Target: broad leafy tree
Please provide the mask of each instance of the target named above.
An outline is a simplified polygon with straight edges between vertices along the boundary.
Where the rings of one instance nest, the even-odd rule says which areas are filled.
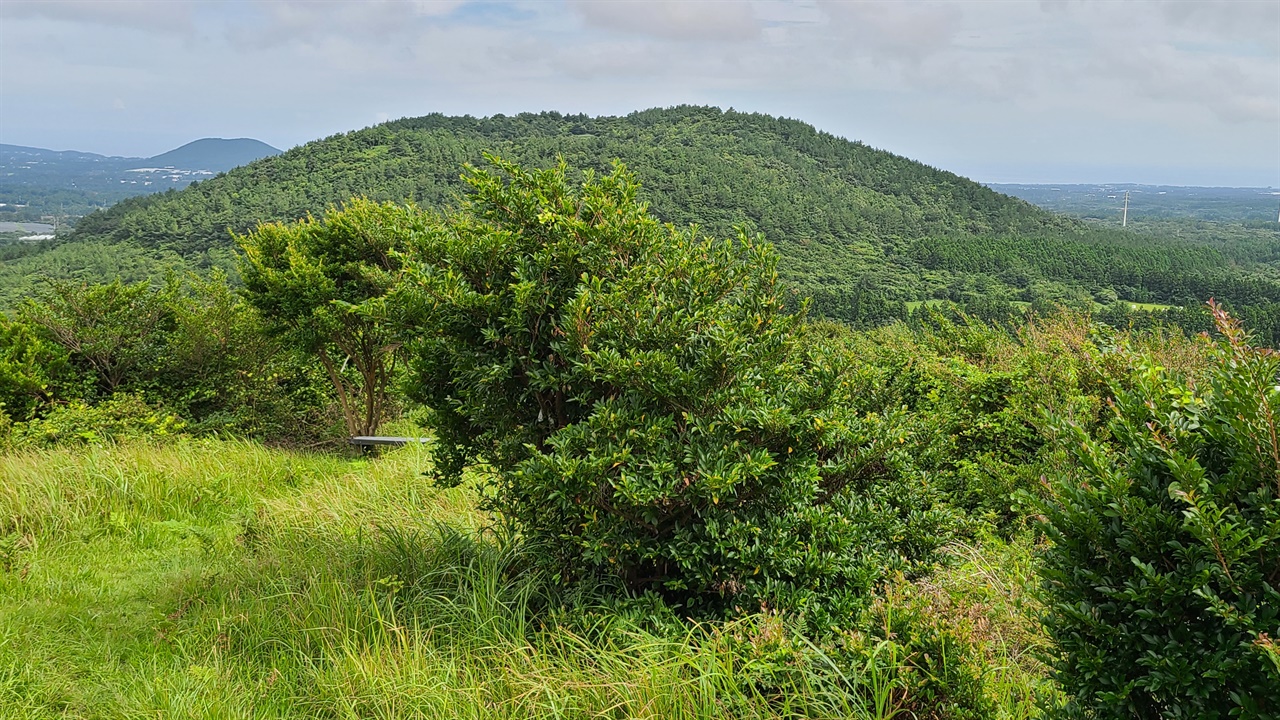
[[[420,229],[422,215],[412,206],[353,199],[341,208],[332,208],[319,219],[310,218],[294,223],[268,223],[237,239],[245,254],[241,267],[247,296],[268,323],[290,343],[316,357],[333,385],[349,435],[374,435],[388,408],[389,392],[401,343],[394,324],[389,321],[385,296],[396,281],[401,267],[397,253]]]

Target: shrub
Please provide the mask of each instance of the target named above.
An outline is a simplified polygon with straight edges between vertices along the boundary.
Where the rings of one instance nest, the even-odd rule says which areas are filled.
[[[167,299],[173,318],[172,327],[160,340],[165,350],[165,360],[152,377],[131,387],[145,390],[147,396],[191,420],[191,432],[227,432],[262,437],[304,439],[322,433],[320,416],[331,402],[324,377],[312,359],[283,346],[279,340],[270,337],[258,312],[227,283],[225,276],[215,271],[208,279],[189,277],[183,291]]]
[[[136,396],[146,404],[162,406],[192,422],[189,430],[294,437],[306,432],[330,400],[313,362],[286,349],[267,335],[257,311],[237,295],[221,271],[204,278],[190,276],[183,282],[173,276],[159,289],[144,283],[129,285],[117,281],[107,284],[51,283],[44,293],[23,303],[18,321],[0,323],[0,400],[17,421],[39,419],[60,406],[68,406],[59,415],[83,414],[84,407],[119,394]]]
[[[1206,384],[1190,383],[1151,363],[1137,368],[1129,389],[1116,388],[1111,429],[1114,446],[1090,438],[1081,427],[1070,428],[1075,471],[1052,482],[1050,495],[1039,505],[1051,546],[1044,555],[1042,573],[1051,608],[1045,624],[1059,649],[1056,672],[1070,699],[1062,714],[1069,717],[1116,718],[1179,718],[1274,717],[1280,713],[1280,673],[1270,643],[1280,632],[1280,449],[1277,439],[1280,355],[1248,346],[1239,324],[1214,307],[1222,336]]]
[[[176,281],[171,281],[162,291],[156,291],[146,282],[126,284],[118,280],[104,284],[75,283],[68,281],[50,281],[39,297],[27,300],[19,309],[19,315],[25,322],[42,328],[53,341],[65,348],[73,362],[96,380],[97,388],[104,396],[114,393],[124,385],[150,376],[164,359],[165,353],[159,341],[173,321],[168,299],[177,291]]]
[[[850,400],[865,413],[900,406],[913,417],[917,426],[904,445],[915,465],[952,506],[963,510],[970,519],[1010,531],[1022,524],[1024,515],[1013,508],[1012,494],[1037,488],[1039,477],[1051,466],[1058,451],[1051,428],[1043,420],[1048,413],[1069,414],[1090,428],[1101,422],[1107,378],[1115,375],[1113,353],[1104,352],[1087,317],[1066,314],[1030,322],[1014,333],[965,316],[954,318],[932,311],[920,315],[917,329],[902,325],[858,333],[827,326],[816,328],[828,333],[863,379],[861,391]]]
[[[119,393],[94,405],[77,400],[55,408],[44,417],[13,425],[12,436],[14,444],[56,445],[70,443],[91,443],[133,437],[165,437],[181,431],[186,422],[162,409],[148,404],[139,396]]]
[[[32,418],[55,398],[61,397],[67,392],[78,393],[76,374],[64,349],[41,335],[37,327],[20,321],[13,321],[0,316],[0,408],[10,416],[20,421]]]
[[[747,238],[724,242],[658,224],[636,198],[637,184],[621,166],[601,179],[587,173],[581,186],[570,185],[565,165],[534,173],[494,158],[495,171],[471,170],[465,178],[473,190],[461,212],[441,218],[413,244],[400,297],[416,336],[409,346],[409,393],[435,410],[443,473],[454,478],[470,460],[485,461],[494,473],[488,505],[509,520],[558,579],[572,581],[599,574],[614,576],[634,592],[654,591],[694,612],[780,604],[824,624],[849,615],[887,569],[916,570],[947,537],[949,516],[935,506],[896,449],[907,430],[898,416],[856,412],[842,357],[797,339],[802,316],[784,311],[772,248]]]

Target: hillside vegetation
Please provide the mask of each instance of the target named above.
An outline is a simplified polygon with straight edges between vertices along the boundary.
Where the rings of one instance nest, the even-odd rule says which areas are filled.
[[[1214,234],[1135,233],[1084,225],[1043,211],[945,171],[819,131],[799,121],[700,107],[645,110],[623,117],[566,116],[555,112],[481,118],[434,115],[396,121],[314,142],[175,192],[129,200],[82,219],[71,241],[78,243],[129,243],[152,253],[170,252],[202,262],[209,249],[229,246],[232,233],[246,233],[262,222],[296,220],[357,196],[394,201],[411,200],[429,209],[447,206],[460,190],[459,168],[489,151],[529,166],[546,167],[562,156],[571,166],[604,171],[617,158],[634,170],[655,216],[680,227],[695,222],[712,236],[731,237],[736,225],[761,234],[779,248],[783,280],[801,295],[812,297],[816,312],[864,327],[904,317],[921,302],[953,301],[991,319],[1017,314],[1028,305],[1106,311],[1112,323],[1128,324],[1135,303],[1175,306],[1165,319],[1195,330],[1208,329],[1209,321],[1197,308],[1211,296],[1224,300],[1268,341],[1278,326],[1271,308],[1280,295],[1273,263],[1280,238],[1269,230],[1250,233],[1248,253],[1212,241]]]
[[[1034,575],[1049,544],[1025,525],[1012,490],[1038,488],[1045,473],[1057,478],[1045,497],[1078,516],[1054,561],[1060,586],[1073,552],[1110,561],[1088,542],[1100,509],[1077,501],[1073,465],[1040,412],[1073,417],[1088,434],[1107,438],[1098,423],[1107,377],[1122,383],[1134,358],[1146,356],[1175,375],[1202,377],[1208,345],[1165,335],[1089,339],[1089,326],[1066,318],[1026,328],[1015,338],[973,324],[912,331],[899,327],[852,336],[824,328],[841,342],[850,375],[862,378],[865,407],[907,407],[904,443],[892,462],[915,465],[903,482],[929,486],[962,523],[927,570],[885,577],[863,607],[827,634],[810,636],[804,617],[766,607],[740,608],[730,620],[692,622],[651,595],[628,599],[608,584],[563,583],[539,570],[539,551],[497,531],[484,499],[484,469],[469,471],[458,488],[444,489],[427,477],[442,446],[411,446],[370,459],[267,448],[253,442],[168,436],[143,427],[115,436],[18,434],[0,460],[0,718],[186,716],[312,718],[852,718],[1037,719],[1066,698],[1047,665],[1058,647],[1039,622],[1046,609]],[[1275,598],[1250,605],[1259,622],[1255,655],[1241,657],[1210,610],[1230,583],[1209,561],[1174,569],[1191,582],[1216,581],[1219,597],[1139,595],[1150,607],[1094,634],[1134,633],[1120,652],[1161,651],[1192,617],[1247,671],[1276,686],[1265,644]],[[1117,616],[1134,609],[1118,598],[1147,586],[1144,571],[1122,555],[1112,571],[1127,574],[1114,588],[1094,588],[1088,574],[1072,588]],[[1201,554],[1209,550],[1178,524],[1180,501],[1167,496],[1133,511]],[[1063,679],[1087,704],[1093,684],[1132,682],[1143,666],[1132,664],[1102,674],[1074,670]],[[1188,681],[1208,691],[1207,708],[1236,707],[1213,679]],[[1091,661],[1107,661],[1078,627],[1065,634]],[[1112,699],[1110,718],[1163,718],[1163,705],[1140,716]],[[1102,503],[1124,503],[1123,483],[1098,487]],[[1178,623],[1164,626],[1158,612],[1178,607]],[[1234,573],[1244,582],[1247,559],[1234,555]],[[423,430],[403,423],[389,431],[416,435]],[[1267,705],[1239,716],[1264,719]],[[1194,649],[1186,659],[1209,663]]]
[[[51,282],[0,323],[0,716],[43,716],[508,717],[1068,719],[1273,718],[1280,707],[1280,460],[1275,411],[1280,354],[1257,346],[1221,304],[1207,303],[1217,335],[1188,336],[1175,328],[1110,328],[1079,311],[1031,308],[1021,323],[993,322],[923,303],[904,321],[866,330],[814,317],[782,282],[778,249],[746,231],[725,238],[658,221],[642,201],[636,176],[619,163],[599,173],[558,163],[538,170],[492,155],[464,172],[465,190],[446,211],[358,198],[301,221],[263,224],[237,237],[242,288],[217,271],[158,282]],[[332,441],[381,431],[424,439],[385,456],[341,457]],[[936,263],[1001,263],[995,240],[940,258]],[[276,451],[237,436],[293,446]],[[1062,253],[1064,269],[1084,256]]]

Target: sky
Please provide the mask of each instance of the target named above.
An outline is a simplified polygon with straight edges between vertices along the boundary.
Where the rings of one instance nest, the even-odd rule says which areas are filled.
[[[253,137],[282,149],[392,119],[432,113],[486,115],[548,110],[615,116],[650,107],[697,104],[784,116],[984,182],[1069,183],[1131,182],[1157,184],[1280,187],[1280,0],[1173,2],[1063,0],[970,2],[795,0],[170,0],[0,0],[0,143],[146,157],[202,137]]]

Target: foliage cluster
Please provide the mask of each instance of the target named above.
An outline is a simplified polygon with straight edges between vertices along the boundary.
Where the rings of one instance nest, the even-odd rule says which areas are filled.
[[[149,405],[140,395],[117,393],[92,404],[80,399],[73,399],[57,405],[47,413],[18,424],[9,430],[9,442],[18,445],[52,445],[96,442],[140,437],[161,438],[180,432],[186,428],[186,422],[161,408]]]
[[[166,434],[182,427],[195,432],[230,432],[267,437],[305,433],[307,422],[320,423],[328,397],[309,361],[267,336],[257,315],[219,275],[209,280],[191,277],[184,283],[173,277],[158,289],[150,284],[50,282],[37,297],[27,299],[12,319],[0,318],[0,404],[15,426],[12,437],[18,441],[51,442],[143,433]]]
[[[659,224],[636,199],[636,182],[622,169],[572,185],[563,166],[534,173],[495,159],[496,170],[468,173],[473,192],[460,212],[439,219],[411,245],[398,302],[409,322],[410,396],[434,410],[445,479],[480,460],[495,474],[489,502],[540,555],[553,575],[568,581],[605,575],[634,592],[653,591],[691,612],[780,604],[826,623],[857,608],[886,570],[914,571],[946,541],[951,518],[906,477],[894,449],[907,431],[898,418],[853,412],[846,398],[856,393],[821,347],[798,344],[801,316],[787,312],[780,295],[773,251],[745,237],[725,243]]]
[[[43,335],[37,328],[25,323],[0,320],[0,411],[24,421],[32,417],[55,397],[76,393],[77,375],[65,348]]]
[[[1250,347],[1239,323],[1214,307],[1221,333],[1207,377],[1197,382],[1150,361],[1136,369],[1131,388],[1116,387],[1109,442],[1098,439],[1084,427],[1069,425],[1067,442],[1076,466],[1051,484],[1051,493],[1038,504],[1051,545],[1045,554],[1043,571],[1052,606],[1046,625],[1061,654],[1057,664],[1059,680],[1071,700],[1066,716],[1102,718],[1186,718],[1269,717],[1280,711],[1280,671],[1272,639],[1280,635],[1280,446],[1277,442],[1280,360],[1273,351]]]
[[[806,344],[827,343],[860,391],[843,401],[863,413],[895,409],[911,420],[912,432],[904,436],[903,451],[926,483],[970,521],[1009,534],[1023,525],[1024,514],[1012,499],[1019,491],[1037,491],[1042,476],[1058,474],[1066,461],[1054,418],[1068,417],[1097,433],[1105,431],[1105,405],[1113,384],[1125,384],[1135,348],[1154,353],[1166,364],[1195,374],[1203,369],[1205,353],[1203,341],[1173,330],[1135,330],[1121,334],[1091,323],[1087,315],[1061,311],[1014,327],[992,326],[973,317],[927,307],[913,316],[913,323],[858,332],[826,321],[807,325]]]

